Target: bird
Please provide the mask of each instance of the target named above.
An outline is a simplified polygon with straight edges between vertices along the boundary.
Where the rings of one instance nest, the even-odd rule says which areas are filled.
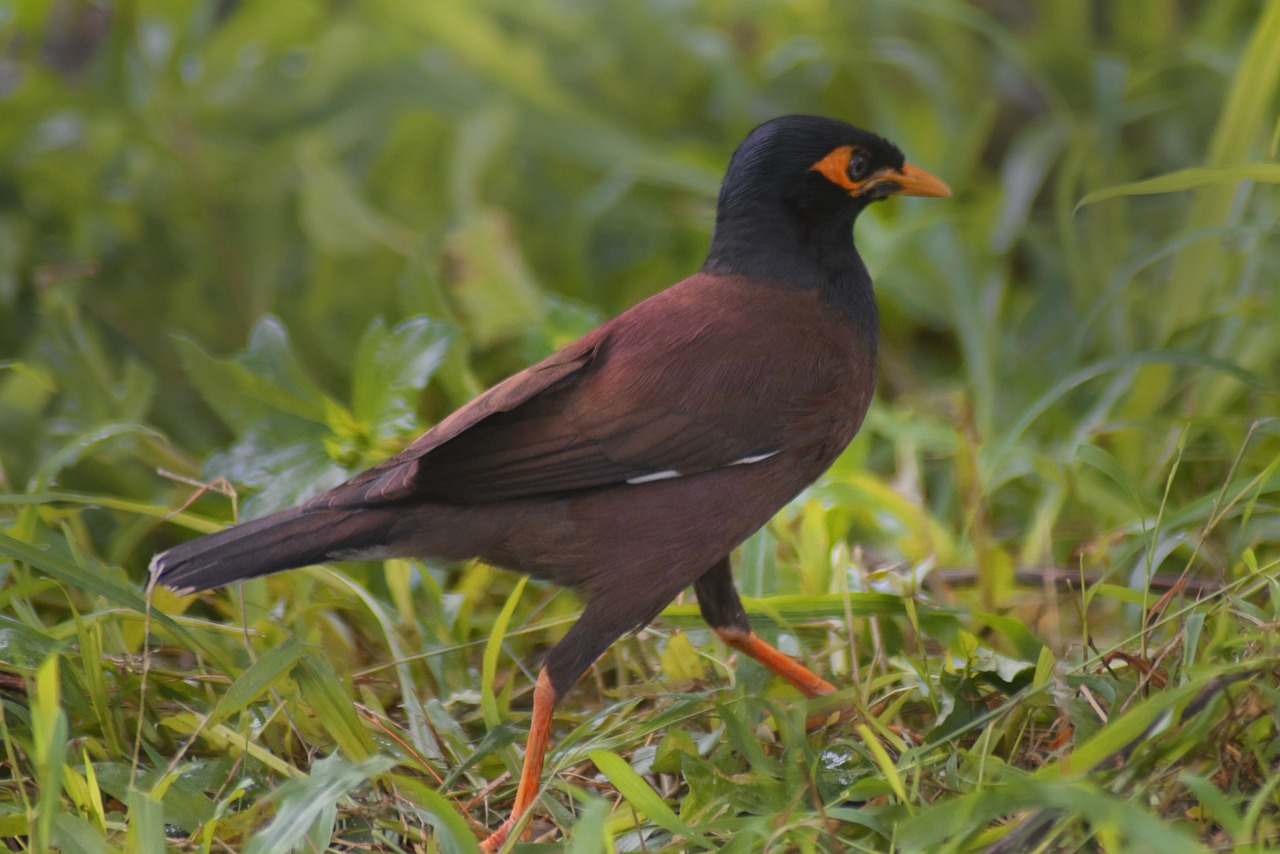
[[[873,397],[879,324],[872,279],[853,242],[853,222],[871,203],[895,196],[949,197],[946,183],[912,163],[888,140],[834,118],[786,114],[755,127],[734,151],[721,184],[709,251],[699,271],[635,305],[541,361],[501,381],[435,425],[397,454],[303,504],[174,546],[152,558],[151,581],[187,594],[282,570],[330,561],[407,557],[482,561],[575,590],[583,601],[583,613],[543,660],[534,687],[530,732],[511,815],[481,844],[486,851],[498,849],[537,797],[556,704],[614,641],[643,627],[690,585],[706,622],[727,645],[761,662],[808,697],[832,693],[835,687],[755,634],[731,575],[730,553],[828,468],[856,435]]]

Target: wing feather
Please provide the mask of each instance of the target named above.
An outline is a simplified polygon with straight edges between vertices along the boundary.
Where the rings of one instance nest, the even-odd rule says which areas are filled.
[[[544,361],[504,381],[437,425],[398,455],[314,500],[315,504],[331,507],[416,500],[471,504],[565,494],[663,477],[684,476],[775,455],[791,431],[789,421],[816,394],[830,394],[831,388],[814,388],[815,372],[806,373],[770,346],[777,346],[767,317],[731,313],[743,300],[691,298],[704,284],[694,277],[637,306]]]

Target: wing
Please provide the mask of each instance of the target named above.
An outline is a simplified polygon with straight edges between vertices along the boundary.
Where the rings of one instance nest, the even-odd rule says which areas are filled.
[[[822,372],[798,370],[794,360],[769,357],[770,314],[734,299],[689,298],[706,283],[693,278],[649,299],[544,361],[504,381],[440,423],[397,456],[312,501],[329,507],[414,500],[469,504],[569,493],[614,485],[635,484],[764,460],[778,452],[787,433],[787,415],[803,409],[805,399],[813,395],[812,378]]]

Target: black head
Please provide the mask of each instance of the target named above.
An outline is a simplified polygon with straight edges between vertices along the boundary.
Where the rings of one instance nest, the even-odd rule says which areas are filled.
[[[733,155],[720,191],[715,236],[705,269],[712,272],[735,273],[799,284],[821,284],[823,280],[859,265],[853,248],[851,229],[857,214],[872,202],[894,195],[950,196],[950,192],[940,180],[906,162],[902,152],[888,140],[835,119],[794,115],[770,120],[752,131]]]

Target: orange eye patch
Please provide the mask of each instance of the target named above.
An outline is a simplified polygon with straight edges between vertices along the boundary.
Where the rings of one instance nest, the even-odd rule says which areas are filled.
[[[858,156],[866,158],[865,153],[850,146],[842,146],[835,149],[811,167],[811,171],[817,171],[834,184],[856,194],[860,190],[865,180],[854,181],[849,175],[849,167],[856,151]]]

